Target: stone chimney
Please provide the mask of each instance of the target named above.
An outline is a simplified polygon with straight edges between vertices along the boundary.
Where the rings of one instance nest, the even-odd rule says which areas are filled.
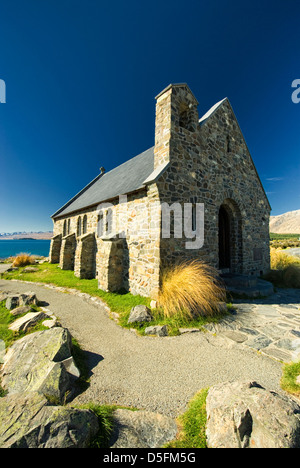
[[[199,118],[197,108],[198,102],[187,84],[171,84],[156,96],[156,111],[155,132],[154,169],[170,161],[172,141],[178,137],[181,131],[195,132],[197,128]]]

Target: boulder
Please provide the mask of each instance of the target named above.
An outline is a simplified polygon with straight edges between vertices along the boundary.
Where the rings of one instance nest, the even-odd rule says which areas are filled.
[[[9,311],[17,307],[22,306],[27,306],[33,304],[37,305],[38,301],[34,292],[28,292],[26,293],[14,295],[9,295],[9,296],[6,300],[6,307]]]
[[[61,327],[61,325],[59,321],[58,321],[56,317],[52,316],[50,317],[42,323],[42,325],[48,328],[59,327]]]
[[[30,312],[32,313],[27,313],[25,316],[21,317],[13,322],[9,327],[10,330],[19,332],[21,331],[26,332],[39,321],[48,317],[44,312]],[[23,306],[22,306],[17,309],[24,308]]]
[[[167,327],[166,325],[161,326],[157,325],[158,326],[151,326],[146,328],[145,330],[145,334],[148,335],[154,335],[162,337],[167,336],[168,336],[168,332]]]
[[[128,321],[128,323],[132,323],[136,322],[140,323],[145,322],[149,322],[153,320],[150,309],[147,306],[143,305],[137,305],[131,309],[130,315]]]
[[[210,387],[206,402],[207,418],[207,425],[206,430],[208,448],[300,448],[300,407],[294,400],[265,389],[255,382],[231,382]]]
[[[31,311],[31,306],[20,306],[15,308],[14,308],[10,311],[13,316],[16,316],[21,315],[27,313]]]
[[[19,305],[20,298],[19,295],[15,296],[10,295],[6,300],[6,304],[5,305],[8,310],[11,310],[18,307]]]
[[[27,266],[29,267],[25,267],[22,272],[25,273],[31,273],[39,271],[39,268],[37,267]]]
[[[34,305],[38,305],[38,300],[35,293],[33,292],[27,292],[23,294],[20,294],[20,300],[19,305],[25,305],[23,306],[34,304]]]
[[[114,430],[109,444],[111,448],[159,448],[176,437],[177,430],[177,426],[175,422],[172,418],[151,412],[143,411],[132,411],[124,409],[118,409],[113,413],[114,425]]]
[[[90,442],[95,436],[99,429],[99,424],[96,416],[91,410],[55,406],[51,406],[45,397],[38,393],[34,392],[29,393],[10,395],[0,399],[0,448],[87,448]]]
[[[4,300],[6,301],[9,296],[9,293],[7,293],[3,291],[1,291],[0,294],[0,302],[4,301]]]
[[[70,398],[74,390],[74,380],[77,378],[74,371],[75,364],[70,362],[70,357],[72,360],[71,347],[71,335],[67,329],[55,327],[51,329],[30,334],[21,339],[16,341],[8,350],[4,357],[4,362],[0,374],[2,387],[7,390],[9,394],[22,393],[30,391],[35,391],[51,397],[61,402],[65,401],[66,397]],[[72,373],[68,372],[72,366]]]

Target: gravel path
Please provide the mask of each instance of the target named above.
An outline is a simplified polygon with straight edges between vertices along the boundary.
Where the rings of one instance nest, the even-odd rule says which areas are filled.
[[[0,289],[9,292],[18,292],[35,291],[39,300],[49,302],[48,308],[59,318],[63,326],[69,329],[71,333],[79,342],[82,348],[86,351],[91,372],[91,385],[84,393],[76,398],[77,403],[92,401],[102,404],[114,404],[137,407],[175,417],[184,411],[188,402],[195,393],[201,389],[225,381],[245,379],[255,380],[270,390],[280,391],[279,383],[281,376],[282,365],[270,358],[260,355],[252,349],[240,349],[234,345],[228,347],[220,337],[205,333],[190,333],[175,337],[140,337],[128,330],[121,328],[117,323],[110,319],[104,307],[98,304],[94,304],[82,297],[62,292],[32,283],[28,284],[20,282],[0,280]]]

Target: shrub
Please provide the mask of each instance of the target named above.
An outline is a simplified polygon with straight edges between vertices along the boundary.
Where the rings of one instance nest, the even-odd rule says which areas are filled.
[[[12,266],[15,267],[22,267],[33,264],[35,263],[35,259],[30,254],[26,253],[20,253],[14,258]]]
[[[271,271],[264,278],[272,282],[275,286],[279,287],[296,288],[300,288],[300,260],[292,256],[287,254],[280,250],[273,249],[272,248],[270,252],[271,256]]]
[[[300,260],[280,250],[274,249],[271,248],[270,252],[271,260],[271,269],[280,270],[284,270],[282,269],[286,268],[291,265],[299,264],[300,267]]]
[[[162,280],[160,290],[158,296],[158,304],[163,310],[165,317],[178,316],[183,317],[186,319],[192,319],[198,315],[206,316],[220,313],[219,308],[219,302],[226,300],[226,291],[224,286],[220,283],[217,270],[198,260],[188,262],[184,262],[164,272],[162,276]]]

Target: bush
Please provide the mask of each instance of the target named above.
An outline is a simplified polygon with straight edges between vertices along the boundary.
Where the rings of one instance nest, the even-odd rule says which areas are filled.
[[[187,319],[193,319],[196,315],[211,316],[220,313],[219,307],[219,303],[226,300],[226,289],[220,282],[217,270],[201,261],[197,260],[189,262],[184,262],[164,272],[162,276],[162,280],[160,290],[158,296],[158,304],[163,310],[165,317],[178,316]]]
[[[287,254],[284,252],[280,250],[274,249],[271,248],[270,252],[271,260],[271,269],[278,270],[282,270],[286,268],[291,265],[297,265],[297,263],[300,267],[300,260],[292,256]]]
[[[264,278],[272,282],[275,286],[279,287],[296,288],[300,288],[300,260],[279,250],[271,249],[270,253],[271,255],[271,271]]]
[[[25,253],[20,253],[14,258],[12,266],[15,267],[22,267],[36,263],[35,262],[35,258],[30,255],[31,254]]]

